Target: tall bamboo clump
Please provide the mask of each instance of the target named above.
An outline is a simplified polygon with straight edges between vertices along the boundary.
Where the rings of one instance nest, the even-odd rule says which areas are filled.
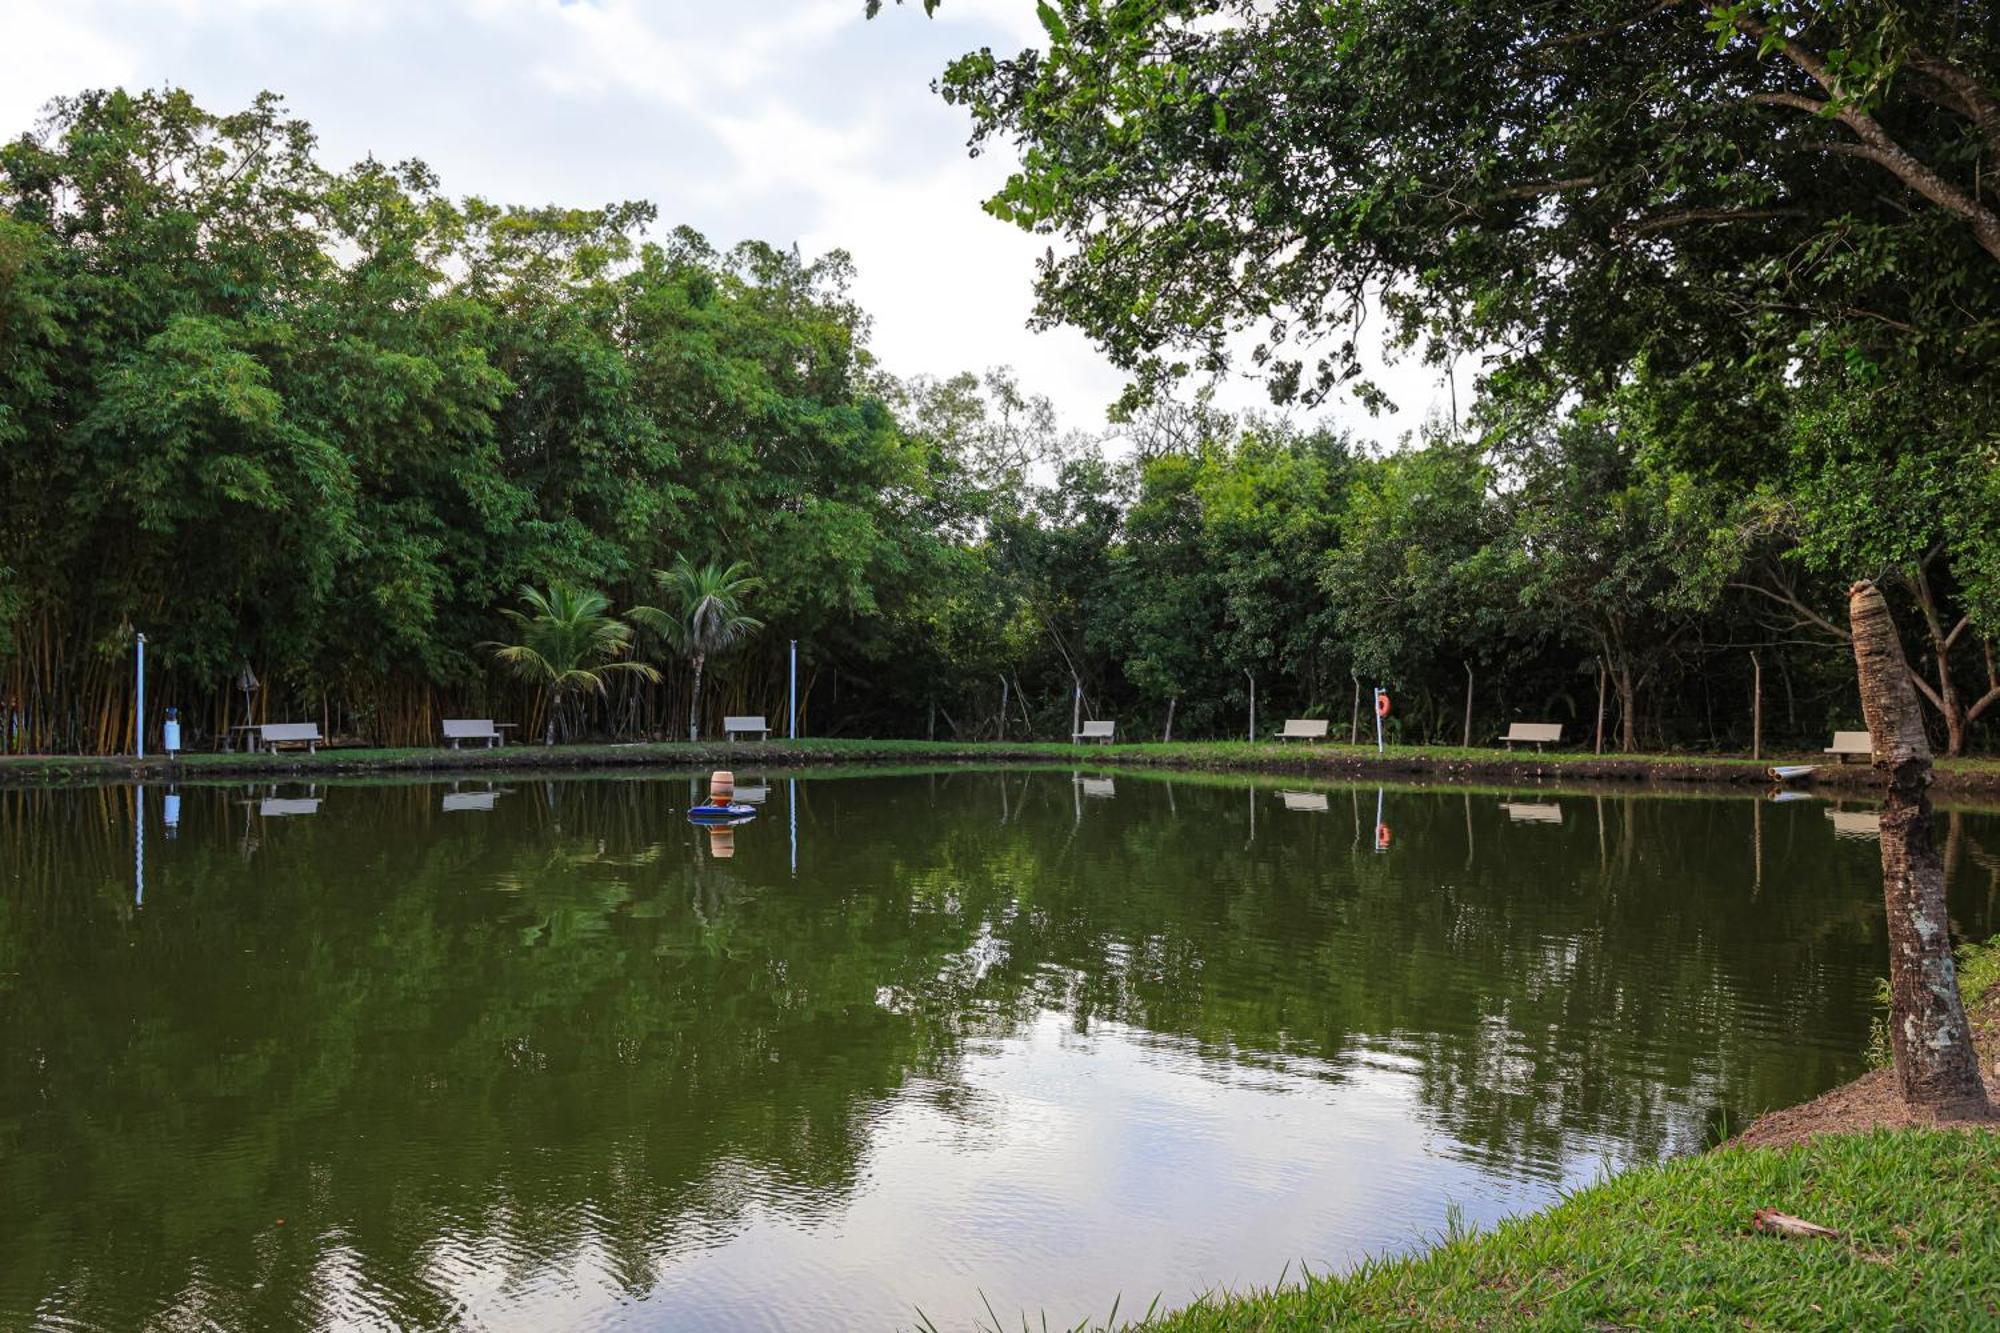
[[[1890,953],[1890,1031],[1896,1075],[1904,1101],[1914,1109],[1947,1118],[1991,1118],[1993,1114],[1981,1079],[1970,1027],[1959,990],[1951,944],[1944,871],[1933,837],[1928,789],[1933,777],[1932,755],[1902,647],[1885,599],[1874,583],[1863,581],[1851,587],[1849,612],[1863,708],[1872,741],[1874,766],[1887,782],[1880,841]]]

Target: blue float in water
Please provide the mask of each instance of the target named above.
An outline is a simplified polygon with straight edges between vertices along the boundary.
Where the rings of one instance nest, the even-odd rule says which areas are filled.
[[[720,805],[708,804],[691,807],[687,816],[690,822],[703,824],[743,822],[755,816],[757,807],[747,804],[734,803]]]

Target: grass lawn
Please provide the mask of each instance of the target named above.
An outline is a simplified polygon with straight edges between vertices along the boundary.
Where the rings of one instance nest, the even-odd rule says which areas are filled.
[[[1784,1150],[1727,1148],[1631,1172],[1577,1193],[1550,1210],[1503,1224],[1490,1233],[1452,1235],[1421,1256],[1372,1263],[1350,1273],[1267,1292],[1208,1298],[1143,1326],[1165,1333],[1363,1328],[1497,1329],[1527,1326],[1558,1328],[1974,1329],[2000,1327],[2000,1132],[1944,1130],[1838,1135]],[[1840,1231],[1834,1239],[1790,1240],[1753,1231],[1751,1213],[1767,1206]]]

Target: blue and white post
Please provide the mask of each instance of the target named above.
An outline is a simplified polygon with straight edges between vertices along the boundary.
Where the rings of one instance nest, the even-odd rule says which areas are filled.
[[[144,758],[145,694],[145,652],[146,636],[142,631],[136,634],[136,660],[135,665],[136,689],[135,758]]]
[[[1384,752],[1383,719],[1385,710],[1383,705],[1386,698],[1386,692],[1380,687],[1373,687],[1375,723],[1379,755]]]
[[[789,656],[788,713],[788,739],[796,741],[797,699],[797,669],[796,640],[790,640]]]

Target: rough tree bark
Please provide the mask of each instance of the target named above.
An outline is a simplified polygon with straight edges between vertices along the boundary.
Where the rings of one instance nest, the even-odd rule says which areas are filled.
[[[1919,705],[1894,622],[1879,588],[1864,580],[1851,587],[1849,612],[1864,714],[1872,740],[1874,766],[1886,779],[1886,800],[1881,819],[1881,849],[1890,954],[1890,1029],[1896,1075],[1904,1101],[1915,1110],[1946,1118],[1991,1118],[1991,1114],[1957,981],[1951,946],[1943,866],[1933,837],[1928,787],[1932,779],[1932,757]]]

